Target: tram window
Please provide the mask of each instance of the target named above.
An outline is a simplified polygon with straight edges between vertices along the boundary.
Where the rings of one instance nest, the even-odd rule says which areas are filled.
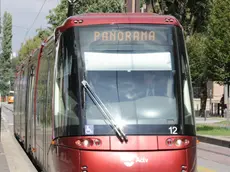
[[[191,86],[189,86],[191,81],[190,80],[190,76],[188,63],[187,54],[185,50],[186,50],[185,48],[183,35],[180,29],[178,29],[179,42],[181,43],[180,48],[180,53],[182,64],[182,71],[184,75],[185,76],[181,79],[185,80],[183,82],[183,88],[184,104],[185,124],[190,124],[194,125],[193,115],[192,98],[192,94],[191,90],[192,90]]]
[[[76,132],[76,126],[79,126],[79,120],[77,116],[77,109],[76,111],[77,102],[76,97],[74,92],[75,92],[76,87],[74,83],[72,82],[77,79],[75,78],[75,74],[70,72],[72,71],[73,51],[72,52],[70,47],[69,49],[67,38],[65,41],[65,36],[63,36],[60,41],[60,45],[58,54],[57,71],[57,75],[55,83],[55,122],[56,134],[59,136],[70,135],[74,135]],[[62,45],[65,44],[65,46]]]

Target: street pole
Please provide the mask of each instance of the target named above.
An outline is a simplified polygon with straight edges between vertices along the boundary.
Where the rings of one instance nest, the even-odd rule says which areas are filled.
[[[140,11],[140,0],[127,0],[125,1],[126,3],[126,11],[132,13],[139,13]]]
[[[2,101],[1,92],[0,95],[1,100],[0,105],[0,143],[1,141],[1,125],[2,119],[1,121],[2,115]]]
[[[74,3],[78,0],[68,0],[68,8],[67,17],[73,16],[74,12],[73,14],[74,8]]]
[[[226,116],[227,114],[227,119],[229,122],[230,118],[230,84],[227,84],[227,96],[226,94],[227,98],[227,111]]]
[[[228,85],[229,84],[225,83],[224,88],[224,104],[227,104],[227,108],[228,109],[224,110],[224,117],[227,118],[228,116],[228,111],[229,107],[228,102]]]
[[[1,118],[2,114],[1,116],[2,112],[1,114],[2,110],[2,101],[1,92],[0,94],[0,100],[1,98],[0,107],[0,143],[1,141],[1,126],[2,118],[1,120],[2,116]],[[2,30],[2,25],[1,22],[2,24],[1,20],[1,16],[2,18],[1,13],[1,0],[0,1],[0,44],[1,46],[2,38],[1,40]],[[0,52],[2,52],[2,45],[0,48]],[[1,72],[0,74],[1,76]]]
[[[209,92],[210,100],[210,109],[209,118],[212,114],[212,90],[211,88]]]

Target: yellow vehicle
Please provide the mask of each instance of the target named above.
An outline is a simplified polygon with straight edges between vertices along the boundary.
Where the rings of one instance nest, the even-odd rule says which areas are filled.
[[[8,104],[14,103],[14,91],[9,91],[9,93],[7,97]]]

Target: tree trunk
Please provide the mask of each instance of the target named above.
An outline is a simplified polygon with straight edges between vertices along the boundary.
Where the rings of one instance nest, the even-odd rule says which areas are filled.
[[[201,87],[201,93],[200,98],[201,102],[200,106],[201,108],[200,109],[199,116],[204,117],[205,115],[206,106],[207,98],[207,82],[202,82],[201,85],[200,89]]]

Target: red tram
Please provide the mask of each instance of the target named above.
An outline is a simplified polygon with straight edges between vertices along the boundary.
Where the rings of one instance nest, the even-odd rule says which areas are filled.
[[[15,84],[14,129],[15,135],[25,150],[42,171],[47,172],[106,172],[110,171],[125,172],[145,172],[150,171],[169,172],[196,172],[196,136],[191,83],[188,59],[183,36],[183,29],[177,20],[171,16],[135,13],[133,14],[87,14],[70,17],[63,24],[55,30],[55,34],[48,39],[21,64],[18,71]]]

